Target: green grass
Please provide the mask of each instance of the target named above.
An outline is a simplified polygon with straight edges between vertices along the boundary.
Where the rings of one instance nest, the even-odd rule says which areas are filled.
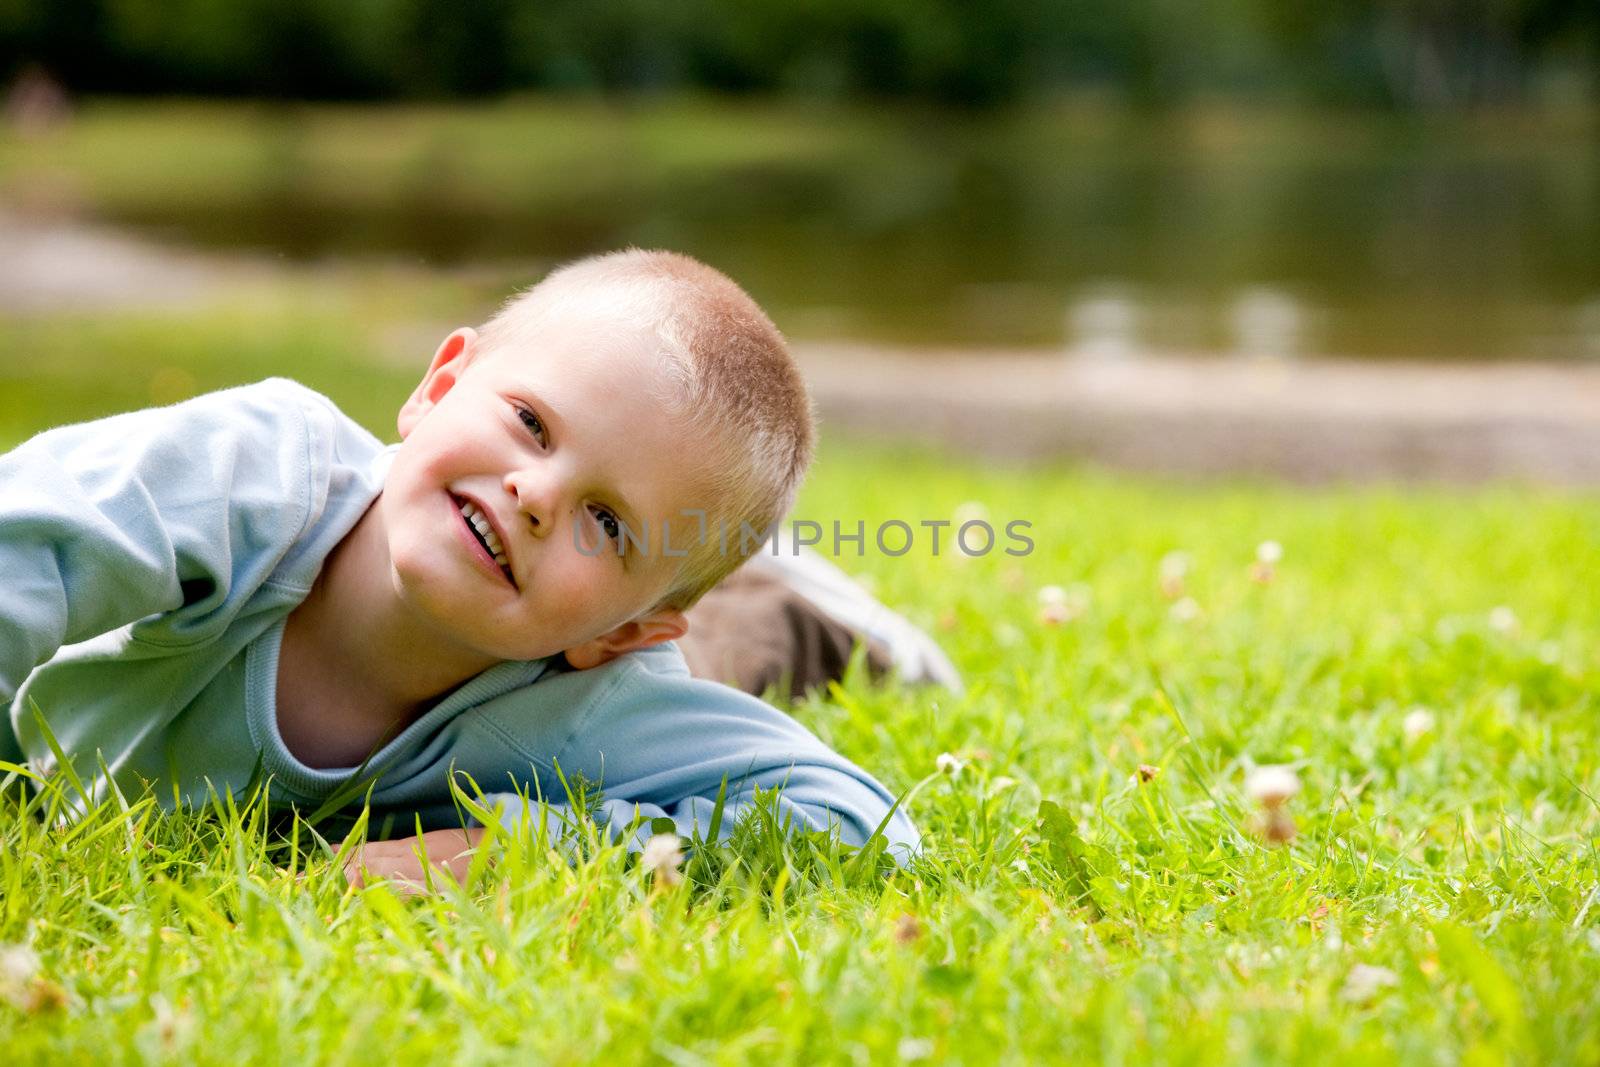
[[[530,840],[504,840],[469,888],[407,903],[382,886],[351,892],[310,833],[269,824],[256,809],[164,816],[136,797],[66,826],[22,816],[18,798],[0,816],[0,944],[29,946],[38,971],[6,979],[0,1013],[11,1061],[330,1062],[356,1060],[690,1062],[1015,1062],[1600,1063],[1600,500],[1515,486],[1472,490],[1188,485],[1060,467],[991,470],[960,458],[828,442],[802,508],[820,520],[947,519],[974,501],[996,522],[1028,519],[1037,549],[1024,559],[870,555],[842,562],[940,636],[970,680],[965,697],[850,684],[794,714],[900,791],[929,842],[922,860],[888,877],[761,831],[693,861],[687,886],[657,886],[615,849],[591,847],[572,865]],[[148,400],[146,376],[167,365],[203,388],[270,370],[310,378],[381,431],[410,381],[366,334],[323,330],[349,309],[294,314],[278,307],[168,320],[155,316],[0,323],[6,347],[50,356],[8,372],[0,441],[61,418]],[[1283,849],[1261,843],[1242,783],[1251,765],[1291,763],[1305,785],[1291,804],[1300,834]],[[1184,622],[1157,588],[1158,560],[1179,548],[1193,557],[1186,590],[1201,612]],[[1081,614],[1055,626],[1038,621],[1038,588],[1065,585]],[[1256,544],[1270,537],[1286,550],[1271,584],[1249,579]],[[1357,966],[1385,967],[1395,981],[1360,991]],[[1433,726],[1408,737],[1405,720],[1424,708]],[[935,771],[942,752],[963,760],[955,776]],[[250,339],[229,357],[217,353],[230,336]],[[1139,764],[1161,768],[1150,784],[1136,784]],[[1517,625],[1490,624],[1502,604]]]

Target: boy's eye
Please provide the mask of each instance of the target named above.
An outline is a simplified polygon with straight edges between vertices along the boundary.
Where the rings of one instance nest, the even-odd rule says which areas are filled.
[[[606,536],[619,546],[619,555],[621,551],[622,526],[619,519],[604,508],[592,507],[591,511]]]
[[[546,431],[541,419],[531,409],[518,405],[516,411],[519,419],[542,444],[546,442]]]

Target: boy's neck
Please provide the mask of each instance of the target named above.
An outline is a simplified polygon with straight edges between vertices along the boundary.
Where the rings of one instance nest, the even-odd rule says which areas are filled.
[[[286,627],[286,644],[291,630],[306,670],[340,690],[335,706],[356,709],[404,726],[458,686],[493,665],[494,661],[443,645],[434,634],[417,626],[401,608],[390,577],[387,542],[381,510],[375,502],[328,556],[310,594],[291,614]]]

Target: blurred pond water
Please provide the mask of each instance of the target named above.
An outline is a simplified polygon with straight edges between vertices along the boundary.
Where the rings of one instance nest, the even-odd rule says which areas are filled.
[[[12,212],[110,220],[186,244],[266,252],[296,260],[373,256],[502,269],[509,280],[573,255],[630,244],[679,248],[706,258],[748,285],[792,335],[926,345],[1048,346],[1108,360],[1158,351],[1440,359],[1600,359],[1600,137],[1595,116],[1408,119],[1366,115],[1202,110],[1162,118],[1085,105],[994,116],[686,101],[615,104],[532,100],[469,108],[284,108],[199,104],[91,104],[55,130],[0,142],[0,195]]]

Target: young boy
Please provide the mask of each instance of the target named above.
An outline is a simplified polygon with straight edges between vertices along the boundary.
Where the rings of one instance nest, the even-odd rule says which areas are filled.
[[[891,793],[783,714],[738,690],[691,677],[676,646],[695,602],[759,546],[736,532],[767,529],[787,511],[810,458],[812,431],[806,391],[775,327],[741,289],[709,267],[677,254],[630,251],[573,263],[512,301],[481,330],[450,333],[397,419],[402,444],[385,448],[318,394],[281,379],[45,433],[0,458],[0,706],[11,710],[0,757],[56,770],[34,708],[84,781],[134,791],[151,780],[163,802],[190,803],[267,779],[274,802],[316,809],[359,774],[376,827],[422,828],[429,854],[455,868],[482,830],[463,830],[449,787],[452,772],[470,776],[507,817],[523,814],[522,794],[545,798],[564,820],[564,778],[599,784],[598,818],[619,835],[639,816],[670,818],[685,836],[709,831],[715,799],[726,782],[725,829],[759,790],[782,788],[779,804],[795,823],[862,843],[893,807]],[[372,874],[419,875],[414,840],[370,844],[359,859]],[[916,847],[917,831],[897,810],[884,831],[899,855]]]

